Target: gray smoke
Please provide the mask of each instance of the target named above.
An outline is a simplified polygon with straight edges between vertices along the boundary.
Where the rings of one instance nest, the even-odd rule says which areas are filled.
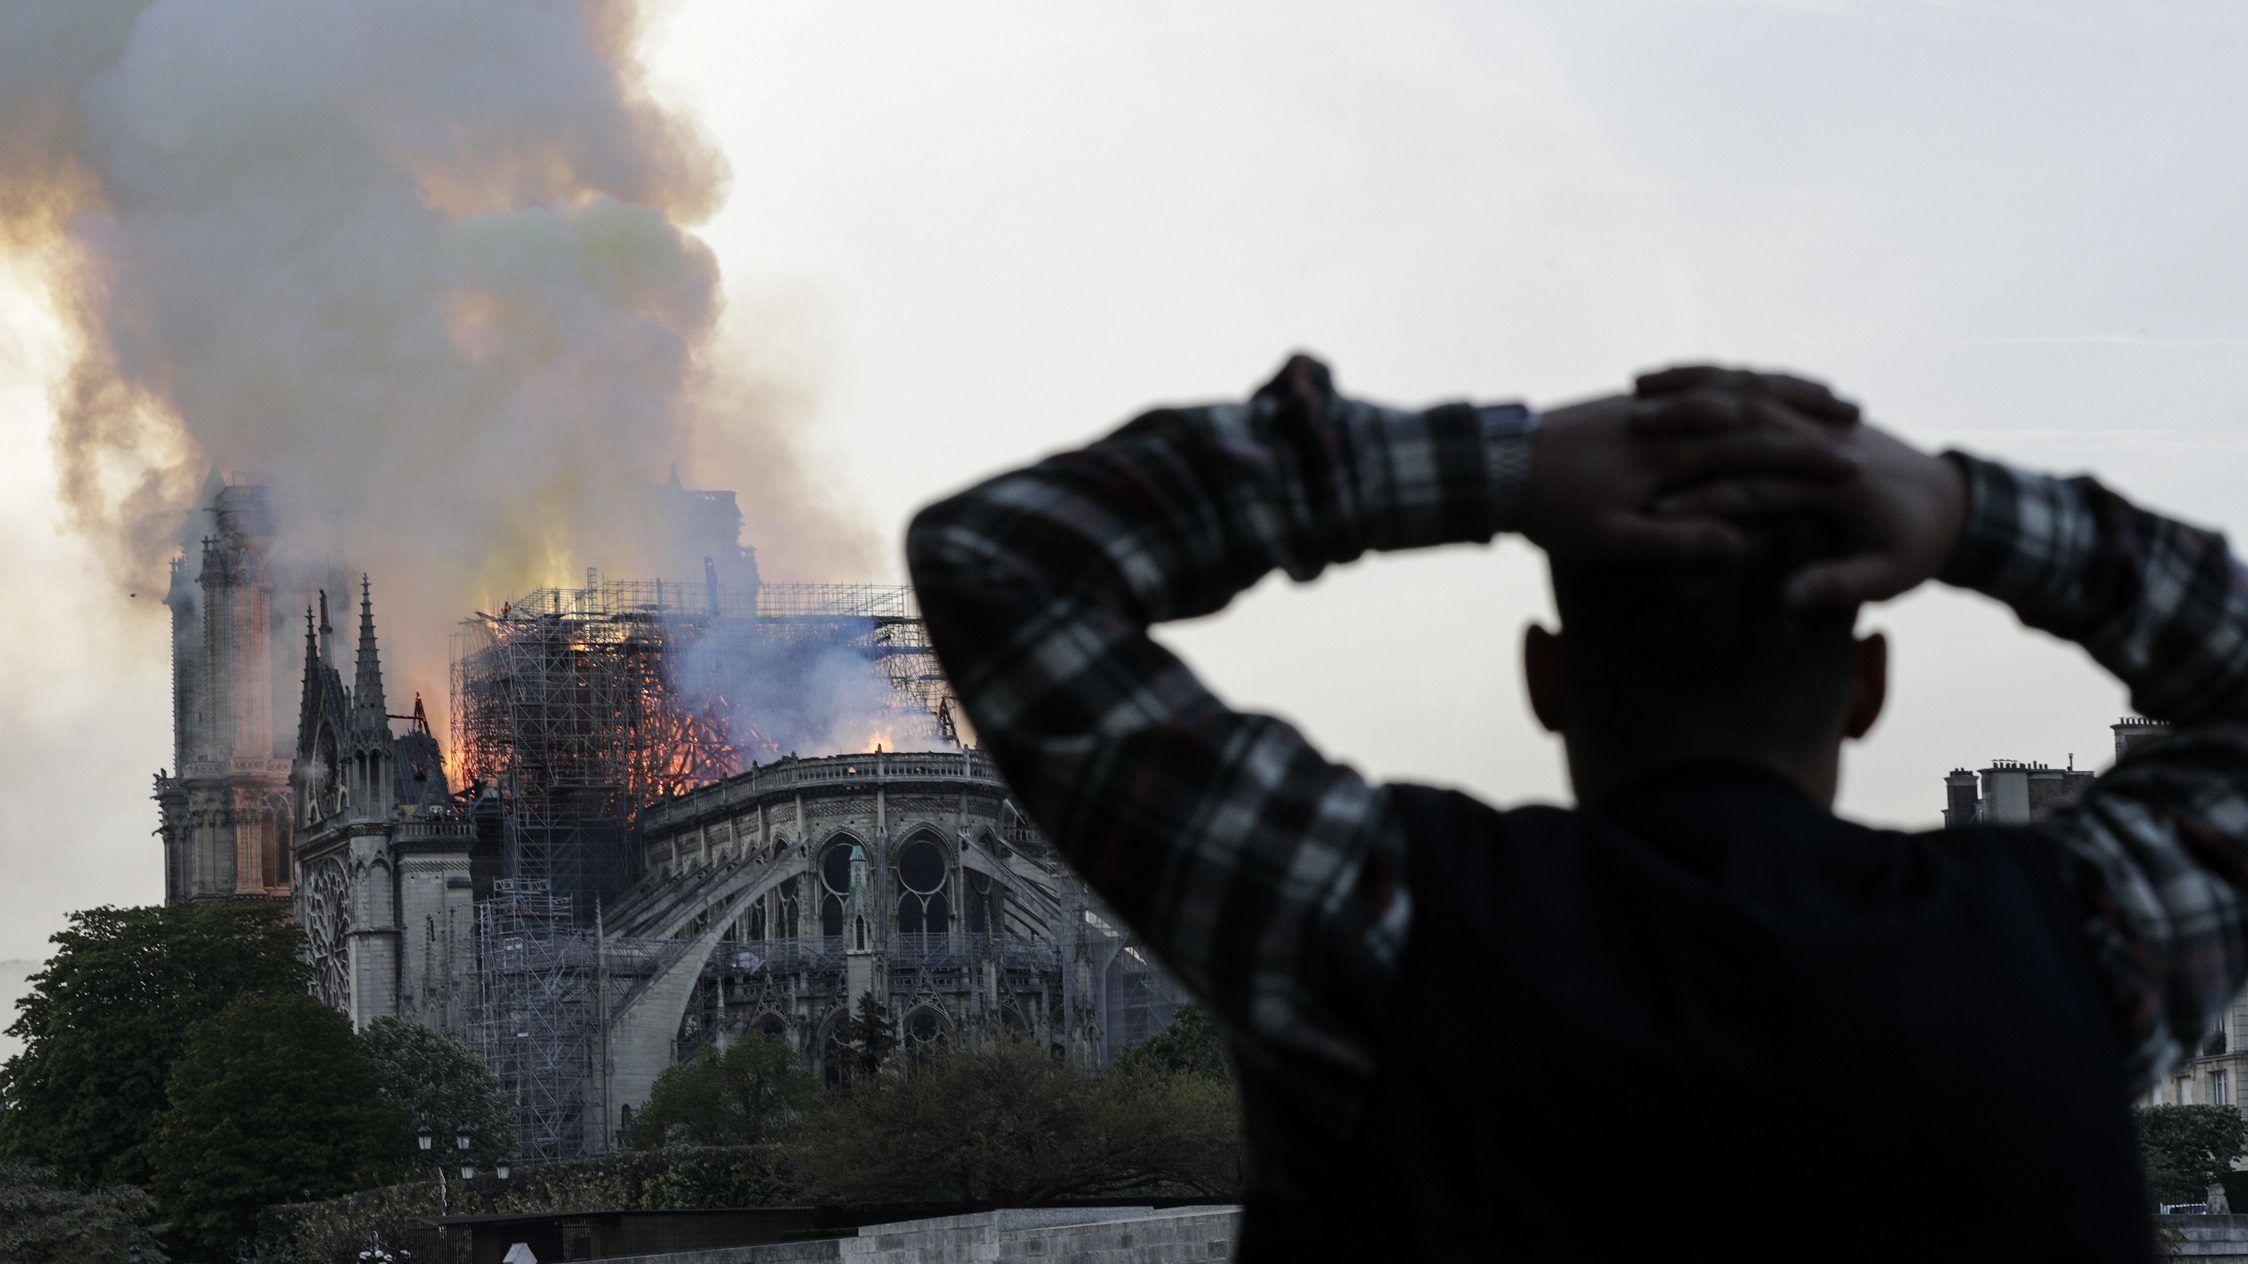
[[[775,636],[675,638],[666,676],[683,710],[713,717],[746,763],[767,762],[785,756],[868,752],[879,746],[888,751],[943,749],[955,744],[940,733],[935,717],[893,688],[872,650],[871,624],[855,628],[850,620],[837,620],[823,635],[786,639]]]
[[[240,470],[276,488],[303,563],[371,570],[387,642],[412,686],[442,697],[446,632],[467,610],[598,565],[615,575],[678,552],[636,508],[676,461],[692,484],[737,487],[769,574],[859,572],[867,537],[797,490],[806,486],[790,434],[793,392],[731,378],[709,366],[722,299],[714,256],[690,231],[724,200],[729,172],[703,134],[649,98],[633,55],[644,15],[630,0],[473,0],[379,5],[353,0],[73,0],[0,9],[0,245],[37,261],[80,345],[58,407],[54,454],[74,525],[103,541],[121,581],[149,590],[209,469]]]

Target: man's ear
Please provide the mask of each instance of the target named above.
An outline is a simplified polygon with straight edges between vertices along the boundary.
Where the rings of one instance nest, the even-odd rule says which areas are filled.
[[[1874,726],[1884,708],[1888,684],[1888,646],[1884,635],[1877,632],[1854,641],[1845,724],[1845,735],[1852,740],[1863,738]]]
[[[1527,689],[1532,710],[1542,727],[1553,733],[1565,732],[1565,716],[1563,676],[1563,655],[1565,651],[1562,634],[1533,623],[1525,630],[1523,656]]]

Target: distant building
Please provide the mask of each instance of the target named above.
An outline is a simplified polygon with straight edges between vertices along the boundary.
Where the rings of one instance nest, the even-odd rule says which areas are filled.
[[[2163,1081],[2150,1089],[2140,1104],[2151,1105],[2221,1105],[2242,1109],[2240,1097],[2243,1076],[2248,1076],[2248,1049],[2242,1048],[2242,1041],[2248,1038],[2248,995],[2236,997],[2213,1031],[2206,1036],[2197,1053],[2173,1067]]]
[[[2095,779],[2094,771],[2076,769],[2073,755],[2065,769],[2039,763],[1997,759],[1979,772],[1955,768],[1945,779],[1947,801],[1942,816],[1946,829],[1978,824],[2015,825],[2035,823],[2076,802]],[[2137,717],[2125,717],[2112,726],[2117,758],[2166,731],[2165,723]]]
[[[2036,763],[1996,760],[1978,772],[1958,768],[1946,776],[1945,827],[1956,828],[1974,824],[2029,824],[2078,801],[2096,774],[2071,767],[2057,769]],[[2248,1073],[2248,994],[2237,997],[2194,1054],[2176,1066],[2141,1098],[2141,1105],[2220,1105],[2241,1109],[2242,1080]],[[2118,760],[2168,731],[2165,723],[2140,717],[2124,717],[2112,726]]]
[[[886,585],[763,581],[733,493],[662,485],[641,506],[655,540],[628,542],[672,577],[539,589],[464,620],[454,646],[451,766],[420,700],[394,715],[377,640],[372,582],[360,574],[355,646],[331,627],[330,600],[352,583],[332,563],[302,561],[271,488],[214,477],[186,527],[171,578],[175,766],[157,776],[168,902],[287,900],[304,937],[314,994],[360,1027],[389,1016],[417,1021],[469,1043],[497,1075],[515,1114],[515,1153],[530,1161],[608,1150],[665,1069],[752,1032],[782,1038],[830,1081],[882,1045],[910,1061],[937,1047],[1017,1038],[1091,1065],[1164,1027],[1184,994],[1027,821],[987,756],[963,744],[910,589]]]

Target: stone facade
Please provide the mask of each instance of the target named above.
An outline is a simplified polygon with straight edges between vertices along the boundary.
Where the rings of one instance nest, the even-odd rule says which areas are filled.
[[[2206,1036],[2197,1053],[2176,1066],[2142,1098],[2142,1105],[2223,1105],[2243,1110],[2242,1096],[2244,1077],[2248,1077],[2248,1049],[2242,1042],[2248,1039],[2248,993],[2235,998],[2213,1031]]]

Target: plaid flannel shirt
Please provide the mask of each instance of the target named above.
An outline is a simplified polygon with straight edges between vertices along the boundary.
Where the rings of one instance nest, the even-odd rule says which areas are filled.
[[[1212,613],[1277,567],[1301,582],[1365,552],[1487,540],[1520,522],[1536,420],[1518,406],[1390,410],[1337,396],[1321,365],[1298,356],[1247,403],[1151,411],[1100,442],[997,477],[922,511],[906,545],[932,643],[981,739],[1045,833],[1226,1026],[1255,1100],[1286,1116],[1290,1142],[1340,1141],[1356,1123],[1372,1070],[1375,1022],[1412,925],[1402,834],[1387,790],[1326,759],[1284,720],[1230,710],[1148,633],[1153,624]],[[2138,510],[2089,480],[2057,481],[1958,456],[1971,487],[1968,525],[1947,578],[2010,603],[2027,623],[2081,643],[2130,686],[2140,710],[2178,726],[2098,780],[2076,808],[2039,826],[2085,907],[2085,925],[2139,1089],[2198,1041],[2243,983],[2248,852],[2248,590],[2221,537]]]

